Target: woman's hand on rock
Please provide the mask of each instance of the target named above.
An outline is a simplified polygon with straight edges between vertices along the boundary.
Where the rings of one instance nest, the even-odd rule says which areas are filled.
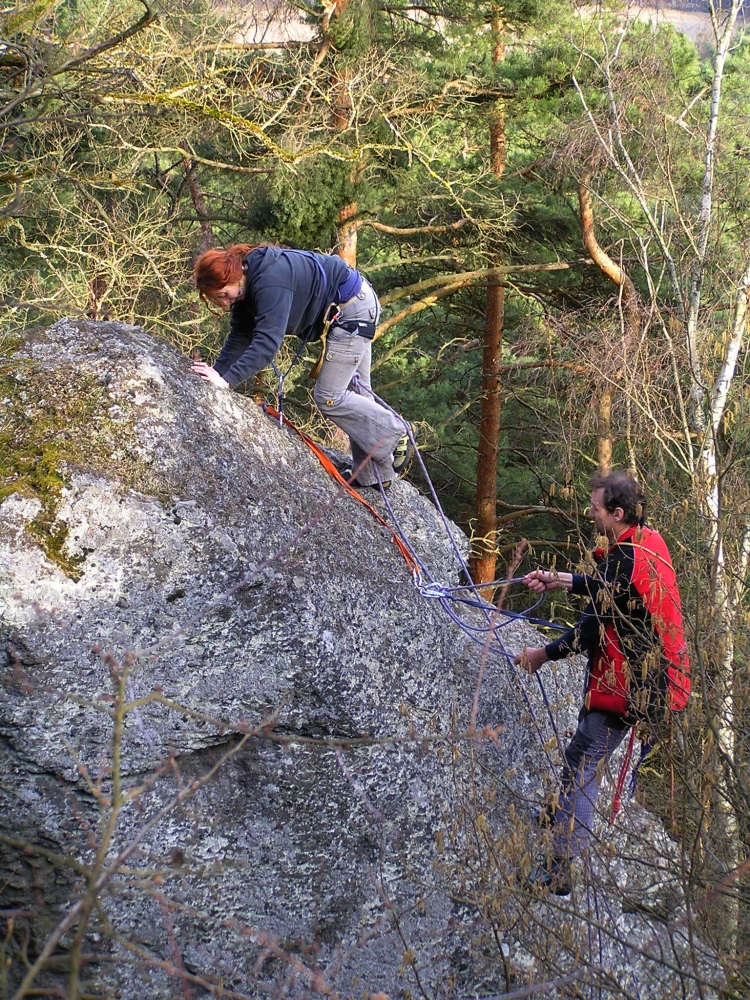
[[[229,384],[223,378],[213,367],[204,362],[194,362],[191,367],[191,371],[198,375],[201,379],[215,385],[220,388],[230,388]]]

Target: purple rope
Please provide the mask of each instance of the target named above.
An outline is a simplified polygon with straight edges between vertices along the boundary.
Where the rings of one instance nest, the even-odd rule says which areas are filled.
[[[599,969],[603,968],[603,943],[598,901],[598,896],[595,885],[593,889],[594,906],[597,926],[597,930],[599,953]],[[599,982],[598,1000],[602,1000],[602,991],[601,978]]]
[[[526,688],[507,649],[490,617],[490,613],[497,609],[483,601],[478,605],[488,624],[481,629],[466,622],[456,614],[446,598],[440,596],[440,603],[453,622],[470,638],[484,648],[487,643],[476,636],[473,632],[491,633],[489,648],[495,642],[502,659],[510,669],[513,685],[520,690],[525,706],[537,732],[551,771],[556,769],[546,745],[546,741]],[[438,497],[419,451],[410,425],[399,414],[372,391],[368,389],[373,398],[398,418],[402,423],[419,462],[422,472],[451,543],[454,553],[466,577],[470,578],[469,570],[463,555],[456,543]],[[378,484],[388,512],[399,535],[413,555],[420,570],[435,584],[434,578],[410,544],[383,487],[382,480],[375,466]],[[563,748],[542,680],[537,673],[536,677],[559,750],[563,755]],[[356,372],[353,380],[359,385],[359,378]]]
[[[625,939],[621,940],[617,937],[613,937],[611,941],[621,946],[624,957],[626,967],[630,968],[633,978],[633,984],[635,991],[636,1000],[641,1000],[642,996],[640,980],[637,975],[636,970],[636,964],[633,959],[633,952],[631,948],[627,943]],[[605,895],[602,900],[602,904],[613,926],[617,928],[618,917],[613,911]],[[598,907],[598,895],[595,894],[595,901]],[[598,922],[598,912],[598,908],[596,913]]]

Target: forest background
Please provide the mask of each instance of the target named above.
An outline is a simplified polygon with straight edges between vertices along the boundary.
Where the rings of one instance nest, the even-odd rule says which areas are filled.
[[[583,564],[593,540],[585,518],[588,477],[598,469],[626,467],[644,479],[650,498],[649,521],[665,533],[678,569],[694,666],[695,696],[681,741],[655,770],[653,800],[671,803],[662,810],[689,856],[696,892],[722,887],[710,931],[739,990],[748,983],[750,791],[747,764],[750,719],[748,574],[750,557],[747,300],[750,277],[750,46],[737,0],[709,9],[706,40],[697,44],[667,25],[652,26],[621,5],[576,7],[570,3],[340,0],[319,5],[289,2],[258,7],[190,0],[40,0],[1,11],[0,71],[1,376],[10,369],[12,348],[25,331],[67,315],[125,320],[212,360],[226,332],[226,321],[200,305],[190,277],[193,259],[207,247],[267,241],[339,253],[371,277],[385,307],[372,369],[375,388],[419,427],[422,454],[448,511],[473,535],[475,579],[487,583],[514,566]],[[287,379],[287,409],[292,419],[326,442],[341,445],[313,408],[303,363]],[[33,493],[39,469],[1,448],[0,498],[19,488]],[[276,380],[266,371],[244,390],[273,401]],[[576,607],[560,602],[545,614],[570,619]]]

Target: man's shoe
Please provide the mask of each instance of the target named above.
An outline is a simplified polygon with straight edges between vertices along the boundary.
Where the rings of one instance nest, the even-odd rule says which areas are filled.
[[[400,477],[406,474],[414,457],[414,447],[408,435],[404,435],[399,440],[394,448],[393,457],[393,468],[396,475]],[[415,433],[415,425],[409,424],[413,436]]]
[[[533,890],[552,893],[558,896],[568,896],[572,890],[571,864],[569,860],[561,858],[545,859],[532,871],[527,880],[527,885]]]

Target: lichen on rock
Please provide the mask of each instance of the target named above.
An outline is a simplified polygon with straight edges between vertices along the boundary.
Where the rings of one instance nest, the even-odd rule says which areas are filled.
[[[44,363],[46,351],[35,350],[33,334],[18,364],[0,375],[0,397],[4,401],[0,423],[0,502],[15,493],[40,500],[40,511],[28,525],[28,531],[42,547],[47,557],[74,581],[80,579],[85,552],[72,553],[68,544],[68,525],[57,516],[75,468],[84,467],[108,474],[125,486],[160,493],[165,493],[165,485],[157,481],[139,454],[129,419],[109,399],[107,366],[86,365],[73,358],[51,366]]]

